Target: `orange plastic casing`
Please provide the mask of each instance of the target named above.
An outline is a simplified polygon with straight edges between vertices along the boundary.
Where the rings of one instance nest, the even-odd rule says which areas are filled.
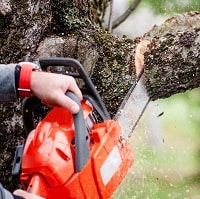
[[[90,132],[90,142],[88,143],[90,148],[90,158],[86,164],[80,172],[74,172],[75,164],[74,129],[73,118],[71,114],[63,108],[53,108],[48,114],[29,135],[26,141],[22,161],[22,171],[20,179],[24,189],[47,199],[68,199],[72,198],[83,199],[108,199],[117,188],[127,173],[133,162],[133,152],[131,147],[128,142],[124,142],[120,140],[121,131],[118,122],[112,120],[108,120],[102,123],[95,124]],[[86,119],[92,110],[92,109],[87,103],[82,102],[82,107]]]

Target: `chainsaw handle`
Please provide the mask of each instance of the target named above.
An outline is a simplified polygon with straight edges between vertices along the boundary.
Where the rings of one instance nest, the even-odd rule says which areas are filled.
[[[45,57],[47,58],[43,57],[45,58],[41,58],[40,57],[39,62],[41,69],[46,71],[49,66],[66,66],[71,67],[75,69],[79,72],[79,74],[84,80],[87,79],[86,75],[84,74],[85,72],[82,65],[81,66],[80,62],[75,59],[71,58],[59,57]],[[73,73],[70,73],[71,76],[73,76]],[[75,77],[78,75],[74,75]]]
[[[78,104],[80,109],[78,113],[73,115],[75,131],[75,172],[77,172],[81,171],[81,170],[87,162],[89,158],[90,155],[89,152],[88,140],[89,138],[87,130],[85,123],[85,119],[84,118],[81,104],[77,96],[71,92],[67,90],[66,94],[67,96]]]
[[[58,57],[45,57],[39,59],[39,62],[41,69],[46,71],[49,66],[65,66],[69,68],[73,68],[74,71],[74,69],[79,72],[78,73],[73,71],[64,74],[69,75],[75,78],[81,78],[87,86],[87,90],[89,91],[89,95],[93,97],[91,98],[94,98],[95,103],[93,104],[99,114],[103,120],[104,121],[108,119],[110,119],[110,115],[106,108],[104,103],[103,103],[99,94],[97,90],[93,84],[90,78],[86,72],[84,68],[78,60],[72,58]],[[83,94],[85,94],[84,91]]]

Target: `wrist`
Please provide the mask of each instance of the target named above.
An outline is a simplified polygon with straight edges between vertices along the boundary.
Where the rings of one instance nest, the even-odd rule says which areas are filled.
[[[32,71],[31,76],[31,86],[30,84],[31,88],[31,94],[34,95],[35,95],[35,92],[33,92],[37,89],[35,89],[37,86],[38,81],[40,81],[40,79],[38,77],[38,72],[34,71]]]

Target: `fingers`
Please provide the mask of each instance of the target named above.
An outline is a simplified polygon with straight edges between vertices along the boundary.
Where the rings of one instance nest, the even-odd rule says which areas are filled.
[[[70,76],[67,77],[70,78],[71,78],[69,86],[67,90],[69,90],[75,94],[81,102],[82,99],[82,94],[79,88],[78,87],[77,83],[76,83],[75,79]]]
[[[79,109],[79,108],[78,104],[71,99],[67,96],[66,97],[66,92],[69,91],[73,92],[78,98],[81,102],[82,98],[82,94],[74,78],[70,76],[63,76],[61,77],[65,78],[66,83],[64,84],[62,89],[54,89],[51,94],[52,95],[48,98],[52,101],[51,105],[55,106],[59,106],[63,107],[67,109],[73,114],[74,114],[78,113]]]
[[[68,91],[69,91],[73,92],[78,98],[81,102],[82,98],[82,94],[74,78],[68,75],[66,81],[67,79],[66,85],[68,85],[60,92],[59,93],[57,89],[58,95],[54,95],[57,96],[54,100],[55,106],[56,104],[67,109],[73,114],[74,114],[78,113],[79,109],[80,109],[77,103],[75,102],[64,94]],[[67,84],[68,81],[69,84]],[[66,76],[65,77],[66,79]]]
[[[45,199],[39,196],[37,196],[35,195],[19,189],[17,190],[15,190],[13,194],[19,196],[23,197],[25,199]]]
[[[38,97],[42,101],[46,104],[56,106],[60,106],[66,108],[71,112],[74,114],[78,112],[79,108],[77,104],[65,95],[66,92],[69,91],[73,92],[78,98],[80,100],[82,100],[82,94],[74,78],[70,76],[61,75],[57,74],[42,72],[33,72],[31,78],[31,85],[32,93]]]
[[[79,107],[77,103],[68,97],[62,92],[59,92],[56,98],[54,99],[53,100],[51,104],[51,105],[55,106],[59,106],[58,105],[67,109],[73,114],[74,114],[78,113],[80,108]],[[80,97],[83,95],[79,96]]]

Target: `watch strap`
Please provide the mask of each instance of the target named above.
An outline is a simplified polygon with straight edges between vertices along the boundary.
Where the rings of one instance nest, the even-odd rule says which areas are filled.
[[[25,62],[22,62],[21,64],[21,68],[19,78],[18,90],[19,96],[23,98],[26,97],[30,97],[31,95],[31,74],[33,70],[33,64]]]

